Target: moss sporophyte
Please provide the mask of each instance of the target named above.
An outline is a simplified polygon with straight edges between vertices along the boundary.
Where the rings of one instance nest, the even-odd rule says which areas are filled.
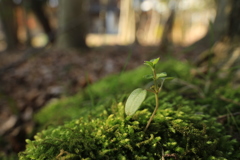
[[[157,58],[149,61],[145,61],[144,64],[146,65],[151,69],[152,73],[152,74],[143,76],[147,79],[149,79],[153,80],[153,84],[149,89],[145,89],[139,88],[135,89],[129,96],[126,102],[125,109],[125,111],[126,115],[130,116],[134,114],[138,109],[141,105],[144,100],[145,100],[147,93],[147,91],[152,92],[155,96],[155,108],[150,118],[149,119],[144,131],[146,131],[150,124],[153,119],[153,118],[156,113],[159,106],[159,103],[158,94],[161,92],[163,84],[166,79],[174,79],[171,77],[167,77],[167,75],[165,72],[159,73],[156,72],[156,64],[159,62],[160,58]]]

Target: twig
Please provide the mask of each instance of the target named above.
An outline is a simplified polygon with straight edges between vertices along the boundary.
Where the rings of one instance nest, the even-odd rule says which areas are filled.
[[[202,98],[205,98],[205,95],[200,87],[197,86],[183,80],[179,79],[176,78],[174,81],[177,81],[175,82],[186,86],[189,88],[191,88],[198,91],[199,92],[199,96]]]
[[[221,95],[219,95],[219,98],[224,101],[232,103],[237,105],[240,106],[240,103],[235,101],[231,99],[229,99]]]
[[[217,119],[219,121],[221,121],[225,119],[229,116],[235,116],[240,115],[240,112],[236,112],[234,113],[228,114],[219,116]]]

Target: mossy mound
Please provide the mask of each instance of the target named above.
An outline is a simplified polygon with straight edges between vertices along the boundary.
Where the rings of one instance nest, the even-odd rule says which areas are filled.
[[[239,149],[239,144],[231,137],[226,134],[234,135],[240,132],[238,127],[239,117],[233,117],[231,113],[238,112],[239,94],[239,89],[233,90],[232,87],[223,87],[219,88],[217,84],[224,84],[225,80],[211,79],[213,85],[208,85],[204,79],[199,79],[190,74],[190,70],[191,66],[187,63],[183,63],[175,60],[160,63],[158,67],[172,76],[182,80],[176,83],[166,83],[163,90],[159,95],[160,104],[159,109],[153,121],[147,131],[143,132],[149,118],[154,108],[155,104],[154,96],[148,96],[138,112],[130,117],[125,117],[122,103],[117,104],[117,102],[124,102],[131,91],[137,87],[144,87],[148,83],[142,78],[148,71],[145,66],[132,71],[107,77],[100,81],[88,87],[82,92],[76,95],[50,104],[38,113],[36,117],[37,121],[41,125],[52,123],[47,129],[40,132],[35,136],[35,141],[27,140],[27,147],[25,151],[19,154],[20,159],[129,159],[163,159],[167,160],[184,159],[194,160],[195,159],[217,159],[219,160],[224,159],[235,160],[240,159]],[[226,115],[225,121],[218,122],[221,115]],[[55,126],[64,123],[65,121],[65,125]],[[237,139],[239,135],[233,137]],[[74,121],[67,122],[69,119]]]
[[[123,101],[130,92],[134,89],[141,86],[145,86],[148,81],[142,77],[150,71],[146,66],[142,66],[134,70],[121,73],[114,75],[109,76],[93,84],[88,86],[85,90],[71,97],[64,98],[50,103],[46,106],[39,112],[35,115],[35,119],[37,123],[41,126],[56,125],[62,124],[66,121],[82,117],[88,118],[88,115],[97,116],[96,114],[106,109],[106,105],[108,106],[117,101]],[[161,71],[165,71],[169,75],[180,78],[187,79],[191,78],[190,73],[191,68],[190,64],[186,62],[182,62],[174,59],[169,60],[158,64],[158,68],[161,68]]]
[[[160,159],[164,157],[167,159],[187,159],[191,160],[198,159],[219,159],[217,160],[230,159],[232,160],[240,158],[240,155],[236,155],[234,151],[236,143],[236,140],[230,140],[230,136],[224,135],[222,127],[215,119],[205,115],[197,114],[193,114],[191,110],[187,107],[183,107],[176,111],[172,109],[159,109],[152,123],[146,132],[143,131],[151,114],[147,109],[142,110],[131,116],[125,117],[123,104],[119,104],[112,106],[112,110],[117,111],[108,116],[107,112],[103,112],[101,120],[99,118],[86,121],[81,118],[67,123],[65,125],[47,129],[37,134],[34,141],[27,140],[27,150],[19,154],[21,160],[36,159],[40,160],[49,159],[118,159],[122,160],[127,159]]]

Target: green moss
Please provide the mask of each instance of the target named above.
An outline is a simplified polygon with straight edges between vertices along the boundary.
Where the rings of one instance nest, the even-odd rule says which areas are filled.
[[[240,121],[239,116],[231,116],[231,114],[238,111],[239,106],[235,102],[240,103],[240,89],[233,89],[227,84],[222,87],[218,87],[224,80],[220,81],[216,78],[211,80],[211,85],[207,91],[205,91],[205,80],[194,77],[189,73],[191,65],[174,60],[170,60],[159,64],[158,68],[172,76],[179,78],[190,84],[169,83],[165,85],[163,90],[159,95],[159,100],[160,104],[159,109],[154,119],[146,133],[143,132],[147,122],[155,106],[154,96],[147,97],[140,109],[136,114],[131,117],[124,117],[122,104],[117,105],[117,102],[125,102],[127,96],[134,88],[146,85],[146,81],[142,77],[148,72],[146,67],[140,67],[135,70],[116,75],[109,76],[98,82],[88,87],[82,92],[74,96],[56,101],[49,104],[36,115],[36,120],[41,125],[49,123],[54,125],[38,133],[33,141],[27,140],[27,147],[25,151],[19,154],[20,159],[122,159],[161,159],[164,152],[166,160],[173,159],[190,159],[188,160],[201,159],[217,160],[225,159],[234,160],[240,159],[239,150],[239,144],[227,134],[240,134],[239,127]],[[227,114],[228,115],[225,121],[221,124],[217,123],[215,117]],[[189,87],[189,84],[195,85],[201,89],[205,97],[200,97],[197,89]],[[227,101],[221,98],[222,96],[232,101]],[[65,123],[66,125],[56,126]]]
[[[123,101],[126,97],[133,89],[137,87],[146,85],[146,80],[142,77],[148,72],[148,68],[146,66],[142,66],[137,69],[119,74],[109,76],[89,86],[83,91],[71,97],[61,99],[50,103],[35,115],[35,119],[37,123],[41,126],[55,125],[62,124],[66,121],[74,119],[81,117],[88,118],[89,115],[95,115],[105,109],[107,109],[103,106],[109,105],[115,101]],[[176,77],[180,77],[185,78],[189,77],[190,66],[188,63],[184,63],[173,59],[158,64],[158,68],[161,68],[162,71],[166,71],[170,75]]]
[[[24,160],[31,159],[112,159],[161,159],[163,156],[172,158],[177,157],[180,159],[187,159],[191,160],[196,159],[229,159],[233,160],[239,158],[234,152],[236,141],[230,139],[230,136],[222,135],[222,126],[215,121],[215,119],[208,116],[186,112],[188,107],[183,107],[177,111],[170,109],[159,109],[154,119],[146,133],[142,132],[149,118],[151,113],[146,109],[139,111],[131,117],[124,117],[124,106],[120,103],[112,107],[116,112],[110,115],[103,113],[101,119],[97,118],[90,121],[83,120],[82,118],[69,122],[62,126],[45,130],[37,134],[34,141],[27,140],[27,150],[19,154],[20,159]]]

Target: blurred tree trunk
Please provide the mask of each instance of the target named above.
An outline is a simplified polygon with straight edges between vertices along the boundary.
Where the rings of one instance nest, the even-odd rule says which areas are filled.
[[[18,43],[17,32],[17,24],[15,14],[14,5],[12,1],[8,0],[1,0],[0,3],[0,17],[4,31],[7,45],[7,49],[10,50],[14,49],[16,48]]]
[[[86,44],[86,36],[88,32],[88,25],[87,8],[88,8],[87,4],[88,0],[60,0],[59,13],[59,31],[57,39],[57,46],[61,48],[68,49],[66,48],[84,49],[88,48]]]
[[[215,19],[213,23],[210,22],[210,23],[208,31],[205,36],[196,42],[189,47],[194,49],[197,48],[199,53],[202,52],[208,48],[213,46],[215,42],[225,35],[227,32],[228,27],[229,9],[231,4],[229,3],[232,1],[224,0],[215,0],[216,6],[216,15]]]
[[[232,8],[229,18],[228,35],[232,39],[237,38],[239,41],[240,37],[240,1],[238,0],[232,0]]]
[[[49,18],[48,17],[44,10],[44,8],[45,0],[31,0],[31,6],[32,10],[36,16],[38,20],[41,24],[45,33],[48,35],[49,42],[53,43],[55,40],[55,35],[53,30],[50,24]]]
[[[233,0],[229,1],[223,0],[215,0],[217,7],[217,13],[214,22],[210,25],[208,33],[203,38],[191,45],[194,49],[194,47],[199,47],[199,46],[203,49],[198,50],[198,52],[201,52],[212,46],[224,38],[229,40],[240,39],[240,23],[239,19],[240,15],[240,1],[238,0]]]
[[[133,8],[133,1],[131,0],[121,0],[120,3],[120,10],[119,27],[119,37],[121,42],[123,43],[130,42],[134,42],[135,38],[135,29],[136,31],[135,24],[135,12]]]
[[[159,46],[159,50],[164,51],[165,51],[169,48],[168,47],[172,42],[171,33],[172,35],[173,26],[175,18],[175,10],[173,9],[171,9],[171,12],[169,17],[168,18],[164,27],[163,34],[161,38],[160,44]]]
[[[213,24],[209,27],[208,36],[211,40],[213,42],[209,42],[212,44],[213,43],[220,38],[226,34],[226,31],[228,27],[228,23],[229,9],[231,4],[229,3],[232,1],[220,0],[215,0],[216,6],[217,7],[215,20],[214,20]]]

